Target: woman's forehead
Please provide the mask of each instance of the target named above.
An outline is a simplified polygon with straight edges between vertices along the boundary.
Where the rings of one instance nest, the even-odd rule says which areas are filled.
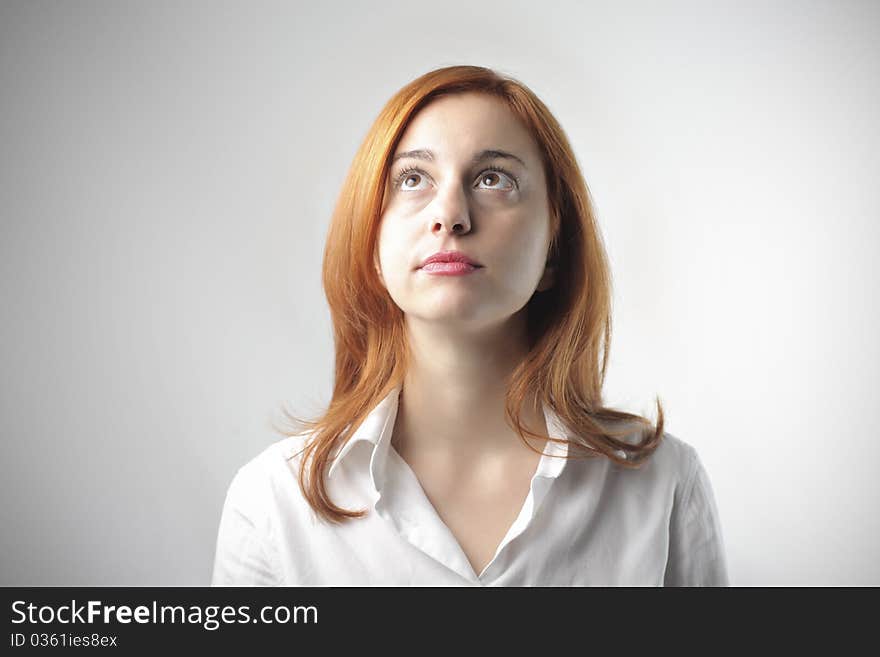
[[[501,99],[481,94],[468,93],[444,97],[434,100],[411,119],[395,151],[395,157],[406,151],[428,151],[437,159],[445,159],[455,152],[461,151],[471,156],[479,151],[496,149],[509,152],[532,151],[531,136],[518,119]]]

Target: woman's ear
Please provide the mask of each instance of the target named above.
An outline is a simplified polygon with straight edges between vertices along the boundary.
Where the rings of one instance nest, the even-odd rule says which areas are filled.
[[[555,282],[556,270],[556,266],[548,263],[546,266],[541,278],[537,286],[536,291],[542,292],[552,287]]]
[[[383,286],[387,287],[384,280],[382,273],[380,263],[379,265],[378,253],[374,253],[373,261],[376,272]]]
[[[545,268],[541,278],[537,286],[536,291],[542,292],[552,287],[555,283],[557,268],[555,253],[549,253],[545,264]]]
[[[556,281],[556,277],[560,255],[559,250],[559,245],[555,240],[551,240],[549,246],[544,270],[535,291],[541,292],[545,291],[553,287]]]

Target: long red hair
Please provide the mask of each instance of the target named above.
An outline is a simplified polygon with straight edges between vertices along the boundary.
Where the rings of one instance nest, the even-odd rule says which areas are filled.
[[[408,351],[403,312],[392,300],[372,266],[391,156],[413,115],[441,95],[479,91],[502,99],[534,137],[543,158],[551,221],[550,263],[556,266],[555,283],[549,289],[535,293],[526,306],[530,351],[507,381],[506,416],[525,444],[535,451],[522,434],[553,441],[524,427],[519,415],[530,390],[549,406],[575,435],[569,443],[569,456],[606,457],[624,467],[639,467],[660,444],[663,434],[663,410],[658,396],[656,426],[642,416],[604,407],[601,402],[611,336],[611,277],[606,251],[596,222],[588,189],[564,130],[541,100],[521,82],[484,67],[461,65],[435,69],[408,83],[387,102],[356,152],[333,213],[324,252],[323,281],[334,331],[335,375],[332,397],[325,413],[315,420],[303,420],[282,409],[294,427],[276,430],[288,437],[308,432],[298,478],[305,499],[319,516],[333,523],[366,515],[367,509],[352,511],[337,506],[328,498],[324,475],[332,456],[356,430],[371,410],[401,382],[407,370]],[[612,429],[611,423],[634,422],[642,429],[639,443],[621,440],[631,429]]]

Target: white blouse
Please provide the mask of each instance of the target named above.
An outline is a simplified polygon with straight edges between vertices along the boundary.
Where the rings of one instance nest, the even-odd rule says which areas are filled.
[[[319,520],[299,490],[298,471],[305,435],[284,438],[270,445],[236,472],[228,489],[220,518],[211,585],[233,586],[729,586],[722,530],[710,481],[695,448],[666,432],[658,449],[639,469],[627,470],[603,457],[562,459],[550,454],[567,454],[568,447],[548,440],[521,510],[483,571],[477,574],[455,538],[427,498],[415,474],[390,443],[398,406],[399,386],[373,409],[330,466],[327,489],[332,501],[345,509],[368,509],[367,516],[337,525]],[[568,438],[572,435],[550,408],[544,404],[548,433],[553,438]]]

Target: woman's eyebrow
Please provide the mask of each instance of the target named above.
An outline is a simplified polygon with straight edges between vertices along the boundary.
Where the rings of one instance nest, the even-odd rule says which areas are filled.
[[[514,154],[503,150],[491,149],[486,149],[477,153],[471,160],[471,164],[474,165],[489,159],[510,159],[519,162],[523,167],[527,167],[525,163],[521,158]],[[427,149],[415,149],[397,153],[392,159],[392,163],[404,158],[415,158],[430,161],[434,161],[435,157],[434,153]]]

